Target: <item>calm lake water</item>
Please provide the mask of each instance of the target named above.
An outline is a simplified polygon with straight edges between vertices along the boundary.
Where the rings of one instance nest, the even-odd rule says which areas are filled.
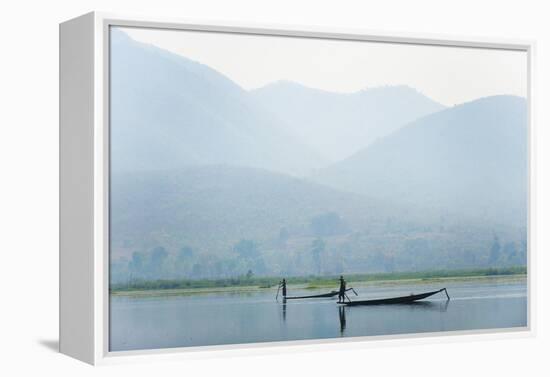
[[[336,299],[289,300],[285,303],[275,301],[276,290],[269,289],[245,293],[217,293],[159,297],[137,297],[111,296],[111,316],[110,347],[111,351],[228,344],[396,334],[405,334],[442,331],[523,327],[527,325],[527,288],[525,279],[488,279],[481,280],[399,285],[392,284],[362,285],[354,284],[360,299],[391,297],[419,293],[447,287],[451,300],[447,301],[445,294],[441,293],[412,305],[398,305],[343,307],[336,305]],[[289,295],[325,293],[329,290],[300,290],[289,288]]]

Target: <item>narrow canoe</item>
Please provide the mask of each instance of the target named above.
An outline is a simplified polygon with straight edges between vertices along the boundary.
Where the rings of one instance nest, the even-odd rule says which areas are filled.
[[[290,296],[284,297],[288,300],[295,299],[300,299],[319,298],[329,298],[338,295],[338,291],[331,291],[333,292],[323,294],[306,296]]]
[[[448,299],[449,297],[445,288],[438,290],[420,294],[398,297],[382,299],[364,300],[345,302],[344,304],[348,306],[371,305],[378,305],[401,304],[405,304],[410,303],[427,298],[440,292],[446,292]]]

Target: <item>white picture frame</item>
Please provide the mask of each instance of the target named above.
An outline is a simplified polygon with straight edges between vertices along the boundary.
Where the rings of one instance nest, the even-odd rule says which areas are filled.
[[[198,23],[189,21],[120,15],[92,12],[60,24],[60,352],[91,364],[104,364],[140,360],[205,356],[210,357],[233,353],[292,352],[297,347],[312,349],[331,347],[365,347],[387,342],[458,341],[457,333],[462,335],[462,339],[498,339],[516,336],[533,336],[535,330],[534,305],[535,258],[534,231],[536,193],[534,189],[535,154],[534,147],[535,129],[533,117],[535,102],[533,97],[535,41],[429,35],[410,33],[396,33],[324,28],[243,24],[228,22],[212,22]],[[108,256],[109,186],[109,30],[111,26],[137,27],[303,37],[312,38],[367,41],[525,51],[528,56],[528,116],[529,134],[528,267],[528,319],[526,328],[464,331],[450,333],[426,333],[410,335],[363,337],[220,346],[208,346],[139,351],[109,352],[109,260]]]

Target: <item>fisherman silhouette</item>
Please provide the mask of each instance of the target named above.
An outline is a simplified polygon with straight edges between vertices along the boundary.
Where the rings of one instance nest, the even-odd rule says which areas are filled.
[[[346,283],[343,277],[344,276],[340,276],[340,280],[339,278],[340,284],[338,298],[338,303],[343,303],[344,301],[346,289]]]
[[[283,279],[280,283],[279,287],[282,288],[282,292],[283,298],[286,298],[287,293],[286,280],[287,279]]]

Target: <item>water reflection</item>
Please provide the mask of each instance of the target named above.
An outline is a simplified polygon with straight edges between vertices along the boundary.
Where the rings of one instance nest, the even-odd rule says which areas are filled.
[[[239,294],[221,292],[180,296],[138,297],[112,296],[110,303],[110,347],[112,351],[139,349],[295,340],[420,333],[427,332],[518,327],[526,326],[527,319],[527,290],[525,281],[496,284],[495,283],[452,282],[453,297],[450,301],[434,299],[406,305],[349,306],[338,306],[335,299],[327,300],[295,300],[287,302],[279,295],[278,302],[274,300],[274,291],[258,291]],[[369,286],[369,293],[374,297],[398,297],[405,290],[428,290],[432,287],[408,285],[404,287],[398,286]]]
[[[448,307],[450,302],[450,299],[446,300],[442,305],[440,303],[440,312],[447,312]]]
[[[339,313],[340,329],[340,335],[343,336],[346,328],[346,310],[345,306],[341,305],[338,309],[339,309]]]
[[[398,304],[398,306],[411,308],[411,310],[419,309],[429,311],[427,310],[435,311],[446,312],[448,308],[450,300],[445,300],[444,302],[424,301],[419,301],[410,303]]]

